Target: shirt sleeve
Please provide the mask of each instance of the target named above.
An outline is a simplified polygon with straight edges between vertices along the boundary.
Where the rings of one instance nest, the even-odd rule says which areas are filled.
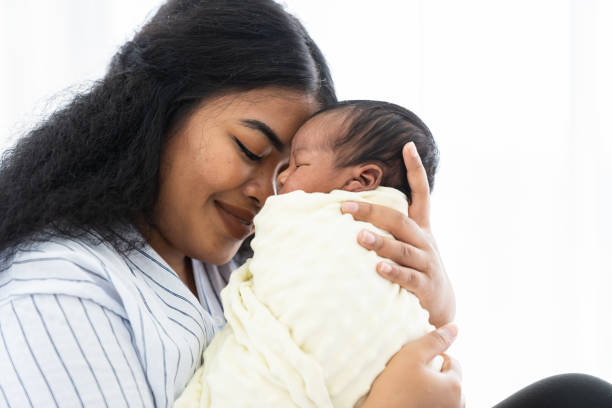
[[[68,295],[54,295],[39,294],[16,297],[0,306],[0,402],[0,407],[154,407],[152,394],[133,342],[133,335],[129,321],[91,300]]]

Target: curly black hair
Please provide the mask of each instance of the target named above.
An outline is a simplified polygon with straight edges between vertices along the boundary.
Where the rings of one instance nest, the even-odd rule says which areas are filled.
[[[333,83],[323,55],[298,20],[272,0],[169,0],[131,40],[124,44],[113,58],[105,76],[27,134],[2,156],[0,164],[0,270],[6,266],[17,250],[30,243],[58,236],[92,239],[91,231],[123,253],[144,244],[140,238],[127,238],[117,231],[144,221],[151,222],[153,209],[158,197],[161,153],[165,143],[178,125],[206,98],[228,92],[248,90],[266,86],[278,86],[311,93],[317,96],[323,107],[336,101]]]

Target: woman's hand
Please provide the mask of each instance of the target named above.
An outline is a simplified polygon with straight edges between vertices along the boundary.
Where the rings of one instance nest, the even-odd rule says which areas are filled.
[[[409,207],[409,217],[397,211],[383,206],[359,202],[345,202],[342,206],[343,212],[352,214],[355,219],[368,222],[391,233],[396,239],[383,237],[364,229],[359,235],[358,240],[363,247],[376,251],[379,256],[393,260],[397,265],[381,261],[377,266],[377,271],[385,278],[400,285],[417,296],[423,307],[430,313],[430,321],[434,326],[439,327],[453,320],[455,313],[455,299],[453,290],[445,271],[433,236],[430,229],[429,214],[430,210],[429,189],[426,173],[414,144],[411,142],[404,146],[403,155],[407,170],[407,176],[412,194],[412,202]]]
[[[461,369],[458,363],[448,355],[442,354],[453,342],[457,333],[457,329],[453,324],[443,327],[405,345],[391,358],[386,367],[376,379],[362,408],[375,408],[379,407],[392,408],[432,407],[441,408],[456,408],[464,406],[461,385]],[[427,365],[431,359],[440,354],[444,357],[444,363],[440,372],[435,371]]]

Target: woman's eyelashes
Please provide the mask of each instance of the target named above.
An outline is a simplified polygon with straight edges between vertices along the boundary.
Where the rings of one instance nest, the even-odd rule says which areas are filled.
[[[238,138],[234,137],[233,138],[234,140],[243,153],[248,159],[252,161],[257,162],[262,161],[263,157],[257,155],[250,151]]]

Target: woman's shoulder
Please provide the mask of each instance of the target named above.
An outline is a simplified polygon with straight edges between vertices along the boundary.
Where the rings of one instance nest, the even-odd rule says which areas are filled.
[[[10,267],[15,267],[18,265],[25,265],[34,264],[39,267],[43,264],[70,263],[93,269],[100,269],[102,264],[101,260],[102,246],[100,243],[95,243],[85,238],[55,237],[44,241],[36,242],[18,250],[13,258],[10,262]]]
[[[34,243],[18,250],[8,264],[7,272],[18,272],[24,275],[32,275],[31,279],[42,278],[51,278],[55,276],[54,272],[59,272],[63,275],[74,274],[96,280],[105,281],[111,280],[108,268],[109,263],[122,262],[121,254],[102,241],[95,241],[85,238],[55,237],[44,241]],[[27,277],[21,276],[22,280]]]
[[[121,262],[121,255],[102,243],[97,243],[84,239],[57,237],[42,242],[38,242],[18,250],[5,269],[0,272],[0,305],[19,297],[40,294],[67,295],[91,300],[120,314],[122,309],[120,300],[116,292],[110,270],[109,265]]]

